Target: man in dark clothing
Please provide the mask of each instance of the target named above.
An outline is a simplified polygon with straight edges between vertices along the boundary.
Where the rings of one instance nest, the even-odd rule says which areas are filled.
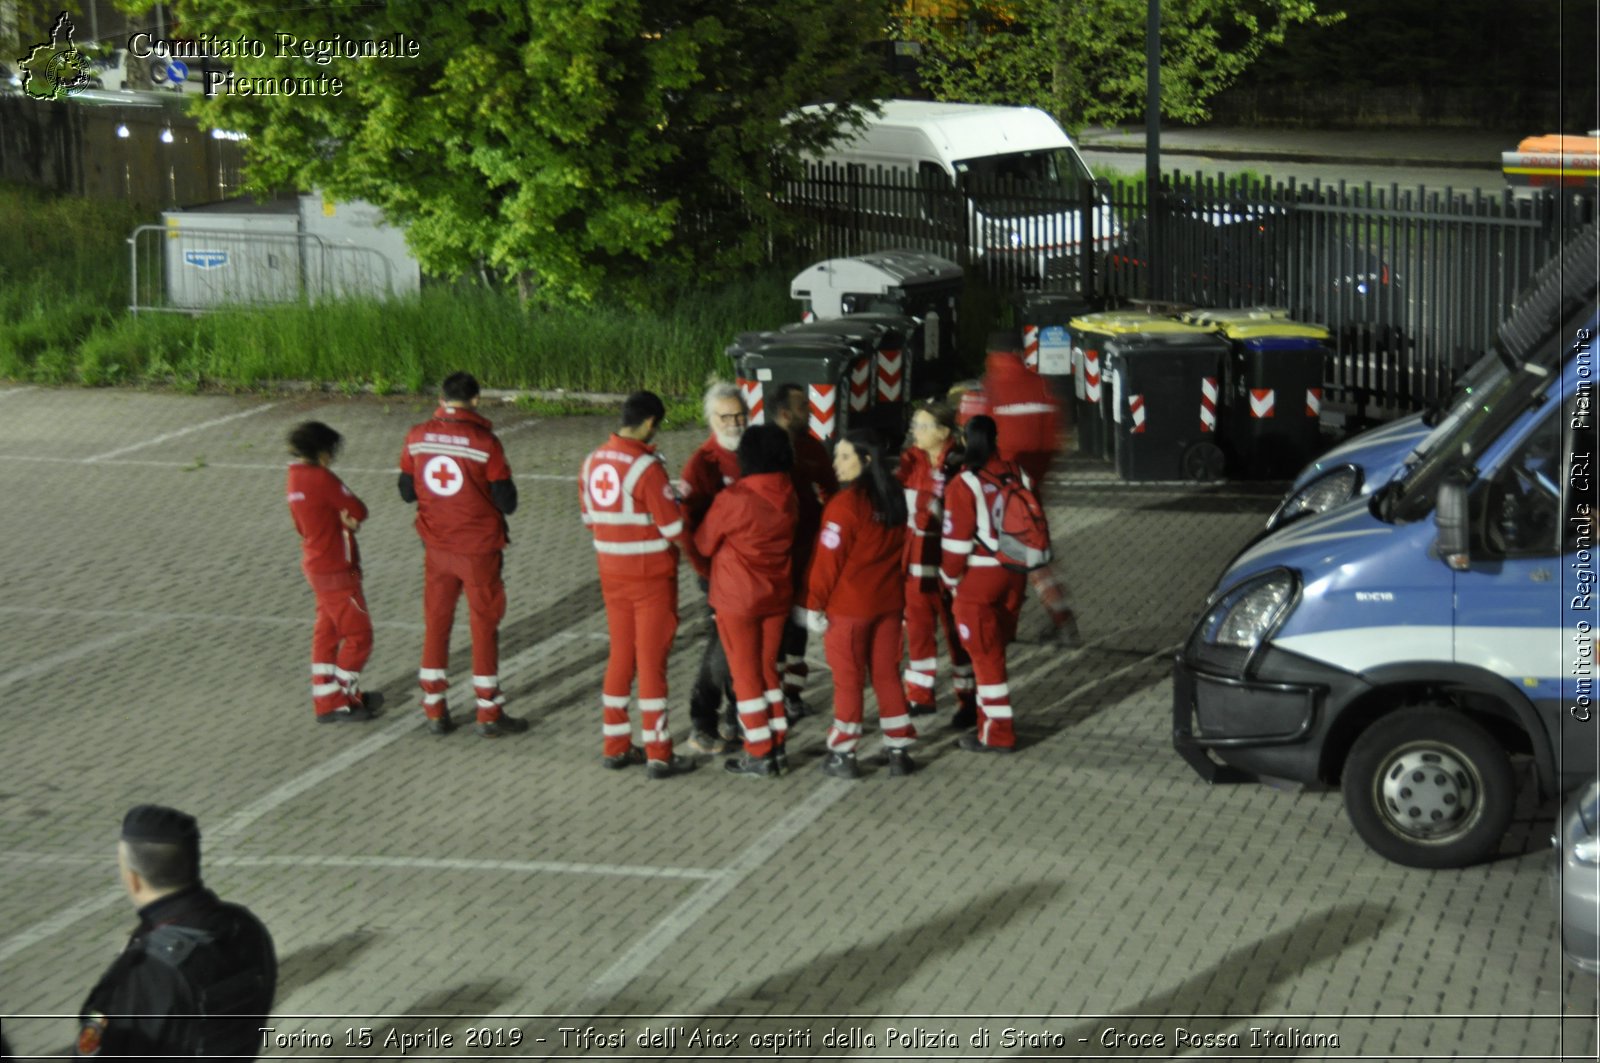
[[[820,528],[823,506],[840,489],[828,448],[809,431],[809,402],[805,387],[790,382],[777,387],[772,405],[774,423],[788,432],[794,452],[792,479],[800,509],[791,559],[796,603],[802,599],[806,591],[810,562]],[[781,651],[782,692],[788,719],[797,720],[812,712],[801,696],[810,671],[806,658],[808,635],[802,610],[798,605],[784,626]]]
[[[195,819],[172,808],[144,804],[128,811],[117,850],[122,883],[139,912],[140,923],[126,947],[91,992],[82,1009],[74,1055],[91,1056],[255,1058],[260,1046],[260,1029],[267,1024],[276,990],[277,966],[272,938],[261,922],[244,907],[224,902],[202,885],[199,875],[199,831]]]

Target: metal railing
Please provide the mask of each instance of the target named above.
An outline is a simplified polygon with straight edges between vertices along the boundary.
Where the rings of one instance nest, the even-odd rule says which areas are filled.
[[[1224,181],[1174,173],[1152,203],[1143,184],[1111,187],[1080,182],[1066,189],[969,181],[959,189],[888,169],[813,167],[779,196],[793,223],[794,250],[818,257],[839,257],[898,247],[925,249],[955,260],[1005,295],[1037,290],[1071,293],[1109,308],[1136,300],[1213,307],[1282,306],[1297,319],[1326,324],[1334,335],[1327,384],[1331,399],[1393,411],[1420,408],[1448,394],[1456,373],[1490,347],[1519,290],[1575,229],[1595,218],[1592,197],[1488,195],[1416,188]]]
[[[146,225],[138,227],[128,239],[131,258],[131,311],[203,312],[218,309],[359,297],[386,298],[394,294],[393,266],[379,251],[362,246],[331,243],[311,233]]]

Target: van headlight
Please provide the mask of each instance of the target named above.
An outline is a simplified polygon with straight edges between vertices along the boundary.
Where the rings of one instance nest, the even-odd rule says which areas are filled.
[[[1271,530],[1304,516],[1320,514],[1343,504],[1356,496],[1362,484],[1362,473],[1355,465],[1344,464],[1334,467],[1309,482],[1284,500],[1268,519],[1267,528]]]
[[[1579,796],[1564,807],[1561,829],[1565,852],[1577,863],[1589,867],[1600,866],[1600,834],[1596,833],[1600,825],[1596,823],[1600,816],[1600,782],[1591,782]]]
[[[1296,573],[1288,569],[1273,569],[1244,581],[1217,597],[1194,629],[1188,644],[1188,654],[1198,661],[1243,676],[1251,659],[1290,613],[1298,595],[1299,581]]]

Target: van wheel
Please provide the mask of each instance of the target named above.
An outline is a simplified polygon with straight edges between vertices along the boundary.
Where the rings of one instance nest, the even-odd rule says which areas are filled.
[[[1494,854],[1510,822],[1516,796],[1516,784],[1507,754],[1483,728],[1460,714],[1440,708],[1410,708],[1385,716],[1362,733],[1353,745],[1343,771],[1342,788],[1348,815],[1357,832],[1378,854],[1403,865],[1425,868],[1463,867],[1483,860]]]

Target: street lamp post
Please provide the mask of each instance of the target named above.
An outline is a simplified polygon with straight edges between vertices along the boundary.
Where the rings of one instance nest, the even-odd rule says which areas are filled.
[[[1161,259],[1162,214],[1160,188],[1160,0],[1148,0],[1146,41],[1147,61],[1146,122],[1146,276],[1147,298],[1160,298],[1162,293],[1157,283],[1156,265]]]

